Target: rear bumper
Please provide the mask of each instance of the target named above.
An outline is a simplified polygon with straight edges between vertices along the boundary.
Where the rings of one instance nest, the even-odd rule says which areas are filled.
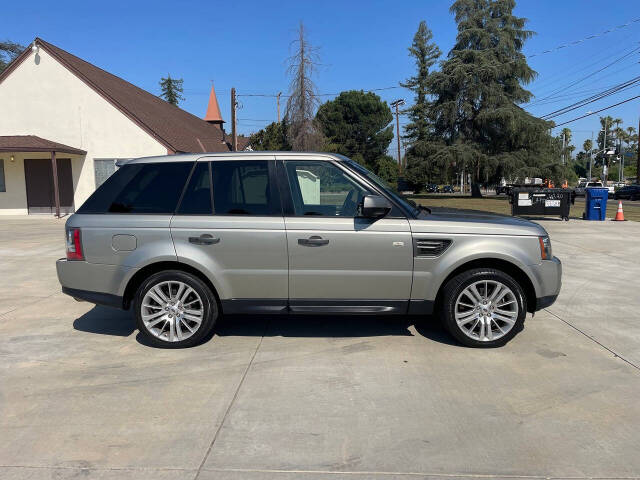
[[[69,261],[65,259],[59,259],[56,263],[56,270],[63,292],[75,298],[98,304],[123,307],[122,301],[127,280],[131,275],[133,268],[115,265],[97,264],[84,261]]]
[[[62,292],[78,300],[86,301],[92,303],[122,309],[123,307],[123,297],[115,295],[104,293],[62,287]]]

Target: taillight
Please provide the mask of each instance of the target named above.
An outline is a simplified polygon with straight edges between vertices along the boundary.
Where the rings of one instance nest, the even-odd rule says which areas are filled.
[[[82,250],[81,233],[79,228],[69,228],[66,233],[66,246],[67,260],[84,260],[83,252]]]

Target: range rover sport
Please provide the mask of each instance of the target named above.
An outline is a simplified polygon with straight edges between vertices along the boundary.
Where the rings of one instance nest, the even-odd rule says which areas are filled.
[[[561,287],[561,262],[553,256],[548,234],[539,224],[507,216],[433,213],[404,199],[369,171],[348,158],[332,154],[284,152],[246,152],[217,154],[189,154],[135,159],[121,163],[118,170],[98,188],[66,223],[67,257],[57,261],[57,273],[63,292],[77,299],[134,311],[139,329],[156,345],[172,347],[194,346],[209,335],[221,314],[382,314],[439,315],[450,333],[461,343],[479,348],[505,345],[522,327],[526,314],[553,304]]]

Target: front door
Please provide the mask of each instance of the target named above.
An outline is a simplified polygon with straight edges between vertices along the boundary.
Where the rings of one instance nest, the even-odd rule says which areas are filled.
[[[214,161],[199,160],[188,184],[179,207],[171,222],[171,232],[179,261],[192,264],[195,268],[204,269],[218,292],[225,313],[286,312],[288,293],[287,249],[283,215],[272,171],[275,162],[267,160],[262,156],[253,160],[246,158],[242,160]]]
[[[337,163],[322,161],[289,160],[284,162],[293,209],[285,218],[289,257],[289,294],[291,311],[304,311],[405,312],[410,297],[413,263],[412,238],[408,220],[404,217],[387,217],[375,220],[357,217],[358,206],[365,194],[373,193]]]
[[[28,213],[46,213],[50,214],[55,212],[55,197],[54,192],[52,163],[50,159],[25,159],[24,164],[27,199]],[[61,213],[69,213],[73,211],[73,186],[71,160],[67,158],[57,159],[57,162],[60,207]]]

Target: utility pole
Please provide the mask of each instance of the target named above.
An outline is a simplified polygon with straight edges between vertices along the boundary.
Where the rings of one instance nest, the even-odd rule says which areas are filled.
[[[623,145],[622,144],[622,140],[619,140],[620,152],[620,156],[619,177],[619,182],[624,182],[624,158],[625,154]]]
[[[280,99],[282,92],[279,92],[277,95],[277,122],[280,123]]]
[[[637,150],[637,162],[636,167],[637,165],[637,170],[636,183],[640,185],[640,118],[639,116],[638,128],[637,135],[638,133]]]
[[[593,143],[594,137],[594,133],[592,130],[591,141],[591,147],[589,154],[589,168],[588,181],[589,183],[592,179],[592,173],[593,153],[593,148],[594,144]]]
[[[234,86],[231,90],[231,110],[232,132],[232,151],[237,151],[237,136],[236,115],[237,102],[236,99],[236,91]]]
[[[603,148],[604,157],[603,174],[603,187],[607,187],[608,164],[607,149],[607,117],[605,117],[604,137]]]
[[[397,149],[397,159],[400,171],[402,175],[403,168],[401,156],[401,145],[399,121],[399,107],[406,104],[405,103],[404,99],[400,99],[393,101],[390,105],[395,108],[396,124]]]

